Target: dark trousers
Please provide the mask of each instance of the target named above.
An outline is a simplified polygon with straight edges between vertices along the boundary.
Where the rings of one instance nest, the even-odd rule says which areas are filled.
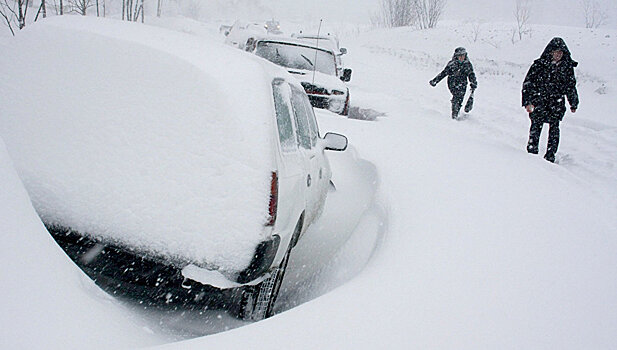
[[[549,160],[554,161],[556,152],[557,152],[560,137],[559,120],[552,120],[548,122],[549,126],[549,132],[548,143],[545,158]],[[529,139],[527,147],[527,152],[536,154],[539,152],[538,147],[541,133],[544,122],[531,118],[531,125],[529,135]]]
[[[465,94],[465,90],[463,90],[461,94],[461,92],[453,93],[453,96],[451,101],[452,105],[452,118],[454,118],[458,117],[459,112],[461,108],[464,98]]]

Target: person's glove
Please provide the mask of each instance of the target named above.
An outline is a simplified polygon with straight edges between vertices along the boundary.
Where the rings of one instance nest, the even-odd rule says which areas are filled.
[[[477,88],[477,84],[470,84],[471,89],[474,90]]]
[[[438,84],[433,80],[430,80],[429,83],[429,84],[434,87]]]
[[[571,111],[572,113],[576,113],[577,109],[577,107],[571,107]]]

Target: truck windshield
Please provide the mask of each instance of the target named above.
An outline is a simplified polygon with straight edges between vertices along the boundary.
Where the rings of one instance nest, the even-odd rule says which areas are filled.
[[[263,41],[258,43],[255,53],[259,56],[264,58],[276,64],[287,68],[312,71],[314,69],[320,72],[330,75],[336,75],[335,57],[332,53],[327,51],[310,47],[278,42]]]

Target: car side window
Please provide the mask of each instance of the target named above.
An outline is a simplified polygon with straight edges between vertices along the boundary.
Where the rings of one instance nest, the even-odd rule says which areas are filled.
[[[273,93],[278,131],[281,147],[283,151],[292,151],[296,149],[296,141],[293,128],[292,119],[291,121],[292,112],[290,104],[290,93],[288,85],[283,83],[283,81],[278,79],[272,82],[273,88]]]
[[[298,142],[300,146],[306,149],[309,149],[316,144],[316,137],[310,122],[310,114],[313,112],[312,109],[307,109],[307,105],[308,99],[303,91],[291,85],[292,97],[292,103],[298,128]],[[308,103],[309,107],[310,103]]]
[[[319,137],[319,131],[315,115],[314,110],[307,96],[304,99],[304,103],[308,112],[307,114],[309,122],[309,126],[311,134],[311,140],[312,146],[315,146]]]

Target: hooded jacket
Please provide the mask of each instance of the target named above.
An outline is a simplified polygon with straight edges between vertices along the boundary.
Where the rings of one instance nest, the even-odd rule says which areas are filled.
[[[523,107],[533,105],[535,108],[531,115],[533,117],[542,117],[548,120],[556,118],[562,120],[566,110],[564,96],[567,96],[569,103],[572,108],[578,108],[579,101],[576,86],[576,80],[574,72],[574,68],[579,64],[572,59],[569,49],[563,39],[557,37],[552,39],[546,47],[540,58],[536,59],[530,68],[525,78],[522,89],[522,103]],[[563,56],[559,62],[553,64],[552,52],[558,50],[563,51]]]
[[[431,82],[435,84],[439,83],[442,79],[448,76],[448,85],[449,89],[453,95],[464,95],[466,88],[468,79],[473,90],[477,87],[477,82],[473,67],[466,53],[463,48],[457,48],[451,60],[447,64],[443,71],[436,76]],[[462,49],[465,55],[465,59],[462,61],[458,60],[457,56],[460,55],[461,49]]]

